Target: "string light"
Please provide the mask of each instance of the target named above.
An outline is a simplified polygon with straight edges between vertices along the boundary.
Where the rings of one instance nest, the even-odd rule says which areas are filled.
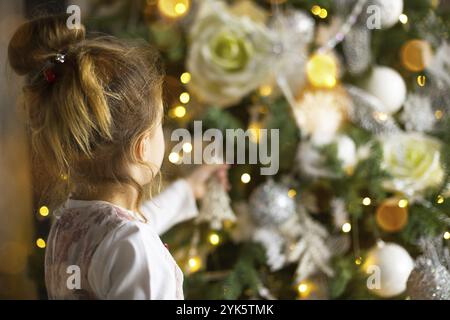
[[[379,121],[383,122],[387,120],[388,118],[388,117],[387,113],[382,112],[378,111],[375,111],[373,114],[374,118]]]
[[[259,93],[261,96],[266,97],[271,95],[273,91],[273,89],[271,85],[262,85],[259,89]]]
[[[450,238],[450,232],[446,231],[443,236],[443,237],[445,240],[449,240]]]
[[[173,117],[181,118],[185,116],[186,114],[186,108],[183,106],[178,106],[174,108],[173,107],[172,113]]]
[[[371,203],[371,199],[369,197],[365,197],[364,199],[363,197],[362,204],[365,206],[369,206]]]
[[[355,264],[357,265],[361,265],[362,261],[362,258],[361,257],[357,257],[355,260]]]
[[[315,6],[312,6],[311,11],[313,15],[319,15],[321,11],[321,7],[317,5],[313,5]]]
[[[438,120],[442,119],[443,115],[443,111],[439,109],[435,111],[434,115],[437,120]]]
[[[342,227],[342,231],[345,233],[347,233],[351,231],[351,224],[347,222],[343,224]]]
[[[182,94],[181,92],[179,99],[181,103],[187,104],[190,100],[190,96],[188,92],[183,92]]]
[[[158,0],[158,4],[157,5],[159,10],[161,14],[169,18],[178,18],[183,16],[188,12],[190,5],[190,1],[188,0]]]
[[[445,203],[444,202],[444,197],[442,195],[438,195],[436,199],[436,203],[439,204]]]
[[[220,242],[220,236],[216,233],[214,232],[210,234],[208,238],[209,241],[212,245],[217,246]]]
[[[190,258],[189,257],[188,264],[188,271],[192,273],[195,272],[196,272],[201,268],[202,262],[200,257],[198,256],[194,256]]]
[[[191,74],[189,72],[185,72],[181,74],[180,79],[181,83],[186,84],[190,82],[191,78]]]
[[[294,198],[295,197],[297,193],[295,189],[289,189],[288,194],[288,195],[290,198]]]
[[[309,296],[311,292],[312,288],[312,284],[309,283],[305,281],[303,281],[299,283],[297,287],[297,292],[298,290],[299,295],[301,298],[305,298]]]
[[[311,56],[308,60],[306,67],[306,71],[307,77],[310,83],[315,87],[321,88],[325,88],[329,89],[334,87],[337,82],[338,68],[336,58],[332,54],[328,53],[316,53]]]
[[[168,158],[170,162],[175,164],[179,162],[180,158],[179,154],[175,152],[171,152],[168,157]]]
[[[36,243],[37,247],[42,249],[46,247],[46,243],[44,239],[40,238],[39,237],[36,241]]]
[[[426,79],[425,75],[419,75],[417,78],[417,82],[419,86],[424,87],[426,83]]]
[[[400,199],[398,202],[398,206],[401,208],[406,208],[408,205],[408,200],[406,199]]]
[[[191,143],[186,142],[186,143],[183,144],[182,148],[185,153],[189,153],[191,152],[193,148]]]
[[[39,208],[39,214],[44,217],[48,216],[49,212],[49,210],[47,206],[43,206]]]
[[[245,173],[241,175],[241,179],[242,183],[246,184],[250,182],[251,178],[250,174],[246,173]]]
[[[406,14],[402,14],[399,16],[399,20],[402,24],[406,24],[408,21],[408,16]]]
[[[325,19],[327,17],[328,13],[326,9],[322,8],[320,11],[319,16],[320,18]]]

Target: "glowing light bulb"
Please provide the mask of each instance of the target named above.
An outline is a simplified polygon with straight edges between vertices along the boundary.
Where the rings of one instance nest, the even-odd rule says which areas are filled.
[[[180,158],[179,154],[175,152],[172,152],[170,153],[168,158],[170,162],[175,164],[179,162]]]
[[[39,209],[39,213],[40,215],[45,217],[48,216],[49,212],[49,208],[46,206],[41,206]]]
[[[216,233],[211,233],[209,236],[209,241],[211,244],[216,246],[217,245],[220,243],[220,236]]]
[[[436,199],[436,203],[440,204],[444,203],[444,199],[445,200],[443,196],[442,195],[438,195]]]
[[[179,99],[181,103],[187,104],[190,100],[190,96],[188,92],[183,92],[182,94],[181,92]]]
[[[399,16],[399,20],[402,24],[406,24],[408,21],[408,16],[406,14],[402,14]]]
[[[319,15],[321,11],[321,7],[317,5],[313,5],[315,6],[312,6],[311,11],[313,15]]]
[[[347,222],[343,224],[342,227],[342,231],[345,233],[347,233],[351,231],[351,224]]]
[[[188,264],[188,271],[190,272],[194,272],[198,271],[201,267],[202,261],[201,263],[201,258],[198,256],[194,256],[190,258],[189,257]]]
[[[40,238],[39,237],[36,241],[37,248],[38,247],[42,249],[46,247],[46,243],[44,239]]]
[[[435,111],[434,115],[437,120],[438,120],[442,119],[443,115],[443,111],[439,109]]]
[[[185,72],[181,74],[180,79],[181,83],[186,84],[190,82],[191,78],[191,74],[189,72]]]
[[[158,0],[158,2],[157,7],[161,14],[169,18],[179,18],[185,15],[188,11],[190,7],[190,0]]]
[[[295,197],[297,193],[295,189],[289,189],[288,194],[288,195],[290,198],[294,198]]]
[[[337,81],[337,77],[338,71],[337,63],[335,58],[332,54],[326,53],[316,53],[311,56],[308,61],[306,65],[306,71],[307,77],[310,83],[314,86],[320,88],[332,88],[336,85]]]
[[[408,200],[406,199],[400,199],[398,202],[398,206],[401,208],[406,208],[408,205]]]
[[[183,144],[182,148],[185,153],[189,153],[191,152],[193,148],[191,143],[186,142],[186,143]]]
[[[322,8],[321,9],[319,15],[320,18],[325,19],[327,17],[328,13],[326,9]]]
[[[246,184],[250,182],[251,178],[250,174],[246,173],[245,173],[241,175],[241,179],[242,183]]]
[[[309,283],[305,281],[303,281],[299,283],[297,287],[297,292],[298,290],[299,295],[301,298],[305,298],[309,296],[311,292],[312,288],[312,284]]]
[[[365,206],[369,206],[371,203],[371,199],[369,197],[365,197],[364,199],[363,197],[362,204]]]
[[[419,75],[417,78],[417,82],[419,86],[424,87],[426,83],[426,79],[425,75]]]
[[[174,117],[181,118],[185,116],[186,114],[186,108],[183,106],[178,106],[173,109],[173,113]]]
[[[445,240],[449,240],[450,238],[450,232],[446,231],[443,236],[443,237]]]
[[[259,89],[259,94],[264,97],[270,96],[272,94],[273,90],[272,86],[268,85],[262,85]]]
[[[355,264],[357,265],[361,265],[362,261],[362,258],[361,257],[357,257],[355,260]]]

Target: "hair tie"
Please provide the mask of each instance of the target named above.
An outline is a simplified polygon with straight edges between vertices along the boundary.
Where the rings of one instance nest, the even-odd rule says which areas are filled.
[[[48,67],[44,69],[43,74],[46,81],[51,84],[51,83],[55,82],[56,78],[56,74],[54,71],[54,63],[50,63]],[[63,64],[65,62],[66,54],[61,53],[57,53],[55,59],[53,60],[57,63]]]

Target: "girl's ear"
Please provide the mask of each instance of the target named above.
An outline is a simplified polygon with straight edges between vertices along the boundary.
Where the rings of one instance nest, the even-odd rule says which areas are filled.
[[[151,133],[145,133],[139,137],[136,143],[134,153],[135,151],[135,156],[138,161],[145,161],[145,159],[146,151],[150,134]]]

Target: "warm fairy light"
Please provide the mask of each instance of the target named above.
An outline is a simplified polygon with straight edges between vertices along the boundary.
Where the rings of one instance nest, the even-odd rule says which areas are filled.
[[[450,238],[450,232],[446,231],[443,236],[443,237],[445,240],[449,240]]]
[[[321,88],[331,89],[336,85],[337,81],[338,71],[338,67],[336,59],[332,54],[328,53],[314,53],[308,60],[306,67],[306,71],[307,77],[309,81],[314,87]]]
[[[369,197],[365,197],[364,199],[363,197],[362,204],[365,206],[369,206],[371,203],[371,199]]]
[[[39,208],[39,213],[40,215],[45,217],[48,216],[49,212],[49,210],[47,206],[43,206]]]
[[[199,256],[196,256],[189,258],[188,263],[188,268],[189,272],[194,272],[198,271],[201,267],[201,260]]]
[[[406,208],[408,205],[408,200],[406,199],[400,199],[398,202],[398,206],[401,208]]]
[[[190,5],[190,1],[188,0],[158,0],[158,9],[162,15],[163,15],[170,18],[178,18],[184,15],[188,12]]]
[[[290,198],[294,198],[295,197],[297,193],[295,189],[289,189],[288,194],[288,195]]]
[[[373,114],[374,118],[379,121],[383,122],[387,120],[388,118],[388,117],[387,113],[382,112],[378,111],[375,111]]]
[[[175,152],[171,152],[168,157],[168,158],[170,162],[175,164],[179,162],[180,158],[179,154]]]
[[[435,111],[434,115],[437,120],[438,120],[442,119],[443,115],[443,111],[439,109]]]
[[[425,75],[421,75],[417,76],[417,82],[419,86],[424,87],[426,82],[426,78]]]
[[[406,14],[402,14],[399,16],[399,20],[402,24],[406,24],[408,21],[408,16]]]
[[[246,173],[245,173],[241,175],[241,179],[242,183],[246,184],[250,182],[251,178],[250,174]]]
[[[216,246],[217,245],[220,243],[220,236],[216,233],[214,232],[209,235],[209,241],[211,244]]]
[[[250,133],[250,140],[255,143],[257,143],[260,141],[261,131],[261,125],[259,122],[255,121],[254,121],[249,124],[248,129]]]
[[[343,224],[342,227],[342,231],[345,233],[347,233],[351,231],[351,224],[347,222]]]
[[[185,72],[181,74],[180,79],[181,83],[186,84],[190,82],[191,78],[191,74],[189,72]]]
[[[319,16],[320,18],[325,19],[327,17],[328,13],[326,9],[322,8],[320,11]]]
[[[311,292],[312,288],[312,284],[305,281],[303,281],[299,283],[297,287],[297,292],[298,290],[299,295],[301,298],[305,298],[309,296]]]
[[[357,265],[361,265],[362,261],[362,258],[361,257],[357,257],[355,260],[355,264]]]
[[[439,204],[445,203],[444,202],[444,197],[442,195],[438,195],[436,199],[436,203]]]
[[[68,175],[64,174],[61,174],[60,176],[62,180],[66,181],[67,179],[68,181]]]
[[[271,85],[262,85],[259,89],[259,93],[261,96],[266,97],[271,95],[273,91],[273,89]]]
[[[173,109],[173,115],[178,118],[181,118],[185,116],[186,114],[186,108],[183,106],[178,106]]]
[[[311,11],[314,15],[319,15],[321,11],[321,7],[317,5],[313,5],[315,6],[312,6]]]
[[[186,142],[186,143],[183,144],[182,148],[185,153],[189,153],[191,152],[193,148],[191,143]]]
[[[40,238],[39,237],[36,241],[37,248],[38,247],[42,249],[46,247],[46,243],[44,239]]]
[[[190,96],[188,92],[183,92],[182,94],[181,92],[179,99],[181,103],[187,104],[190,100]]]

